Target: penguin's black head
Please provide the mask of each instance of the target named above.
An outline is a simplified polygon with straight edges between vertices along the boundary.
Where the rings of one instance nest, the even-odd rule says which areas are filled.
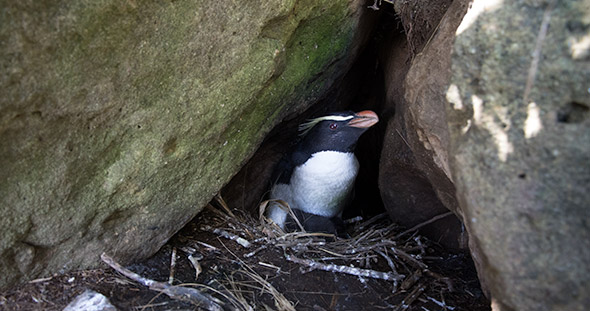
[[[369,128],[378,122],[378,116],[372,111],[367,110],[355,113],[351,111],[332,113],[328,115],[313,119],[308,122],[301,125],[300,128],[303,137],[302,146],[307,152],[330,151],[349,152],[353,152],[359,137]]]

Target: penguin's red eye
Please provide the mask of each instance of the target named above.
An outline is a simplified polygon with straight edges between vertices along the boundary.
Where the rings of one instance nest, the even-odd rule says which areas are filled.
[[[330,129],[333,130],[337,128],[337,124],[335,123],[331,123],[329,126]]]

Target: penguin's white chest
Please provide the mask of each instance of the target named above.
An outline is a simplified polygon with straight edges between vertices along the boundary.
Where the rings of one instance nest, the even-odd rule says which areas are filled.
[[[292,208],[298,209],[312,214],[331,217],[341,214],[344,205],[352,190],[359,167],[358,161],[353,153],[348,153],[332,151],[324,151],[313,154],[310,159],[293,171],[289,185],[278,184],[272,189],[271,197],[275,199],[281,199],[288,202]],[[284,221],[284,213],[276,210],[270,213],[270,217],[281,226]]]

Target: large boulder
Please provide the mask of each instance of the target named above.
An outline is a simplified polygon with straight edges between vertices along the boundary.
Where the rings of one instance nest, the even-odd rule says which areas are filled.
[[[589,0],[555,1],[496,1],[476,0],[457,30],[452,59],[452,76],[446,93],[450,140],[450,156],[453,176],[464,221],[470,235],[470,245],[481,279],[490,291],[494,310],[586,310],[590,304],[590,87]]]
[[[393,217],[409,225],[427,220],[450,209],[461,219],[469,235],[469,246],[484,288],[491,297],[493,310],[585,310],[590,303],[590,230],[589,226],[590,182],[590,45],[588,39],[590,1],[503,1],[454,1],[426,41],[416,39],[420,19],[404,19],[406,1],[395,2],[407,35],[392,42],[385,59],[388,106],[394,105],[395,113],[388,123],[381,160],[380,186],[385,205]],[[457,232],[458,224],[447,218],[431,224],[431,235],[465,241]],[[410,10],[415,18],[421,10]]]
[[[303,110],[325,93],[350,65],[362,40],[357,30],[364,7],[360,1],[252,1],[234,2],[179,1],[149,2],[103,0],[99,1],[2,1],[1,7],[0,90],[0,214],[0,286],[61,271],[95,266],[102,251],[126,262],[149,256],[198,212],[237,171],[271,128],[290,112]]]

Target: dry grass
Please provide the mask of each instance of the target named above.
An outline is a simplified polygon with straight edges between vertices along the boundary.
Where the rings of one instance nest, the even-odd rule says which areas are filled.
[[[284,232],[264,218],[258,219],[241,211],[222,206],[223,198],[218,198],[214,203],[217,207],[211,205],[152,259],[131,267],[122,267],[106,255],[105,260],[114,269],[86,271],[34,281],[18,289],[0,294],[0,310],[60,310],[76,296],[88,288],[104,294],[119,310],[162,310],[183,309],[208,310],[331,310],[386,309],[397,310],[490,310],[482,307],[481,300],[469,292],[475,287],[465,285],[464,281],[438,269],[433,270],[430,264],[445,262],[437,254],[430,241],[417,235],[415,231],[420,225],[405,231],[393,224],[384,213],[367,220],[357,219],[348,221],[348,238],[340,238],[332,235],[307,232]],[[473,301],[480,303],[474,308]]]
[[[195,298],[191,303],[201,307],[205,304],[225,310],[256,310],[260,309],[295,310],[297,302],[290,301],[264,276],[257,272],[263,269],[273,269],[279,272],[286,261],[299,265],[299,273],[307,273],[317,269],[337,274],[344,274],[356,276],[359,282],[366,282],[371,279],[387,281],[391,286],[391,293],[403,295],[401,303],[389,306],[396,310],[406,310],[431,287],[450,290],[449,280],[431,271],[423,260],[426,256],[426,242],[413,231],[421,226],[402,232],[383,213],[365,221],[357,221],[350,226],[349,234],[351,238],[341,238],[328,234],[320,233],[294,232],[286,233],[262,216],[257,220],[250,216],[238,211],[232,212],[220,196],[216,200],[223,210],[208,205],[209,217],[200,220],[202,230],[218,236],[218,240],[224,249],[220,249],[207,243],[186,238],[190,245],[201,245],[218,252],[222,251],[231,255],[233,261],[239,263],[241,268],[221,278],[216,279],[217,284],[216,289],[203,285],[197,290],[200,294],[192,294]],[[257,254],[271,249],[279,250],[284,256],[271,263],[256,261]],[[195,266],[192,247],[188,245],[180,248],[189,256],[198,276],[202,268]],[[449,310],[453,309],[437,299],[427,296],[421,300],[435,301]],[[265,296],[274,303],[272,308],[256,297]],[[175,292],[177,286],[166,286],[166,293]],[[174,299],[186,299],[186,295],[177,297],[170,295]],[[264,201],[261,211],[269,203]],[[203,301],[203,297],[210,297],[210,301]]]

